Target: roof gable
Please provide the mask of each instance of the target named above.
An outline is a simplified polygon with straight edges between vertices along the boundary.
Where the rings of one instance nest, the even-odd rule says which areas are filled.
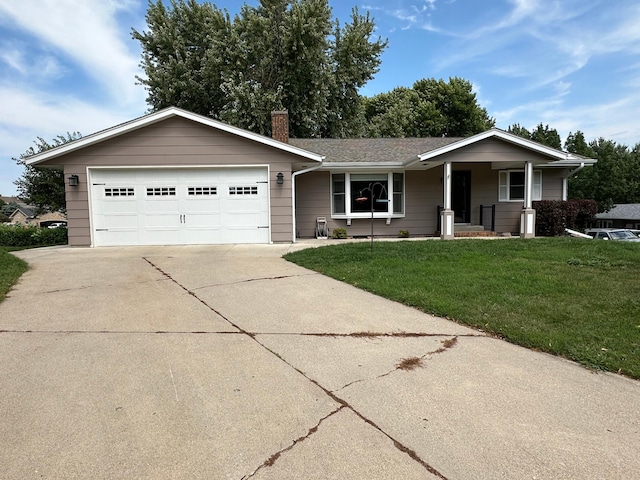
[[[36,165],[116,137],[165,120],[170,118],[179,117],[244,138],[287,152],[312,161],[322,162],[323,156],[305,150],[296,146],[280,142],[271,138],[229,125],[219,121],[174,107],[170,107],[90,135],[74,141],[32,156],[25,161],[29,165]]]
[[[594,164],[596,160],[555,149],[510,133],[499,129],[494,128],[484,132],[462,139],[419,155],[419,161],[424,162],[437,159],[441,155],[463,148],[490,138],[494,138],[540,154],[549,158],[553,161],[562,162],[561,166],[568,166],[584,164]]]

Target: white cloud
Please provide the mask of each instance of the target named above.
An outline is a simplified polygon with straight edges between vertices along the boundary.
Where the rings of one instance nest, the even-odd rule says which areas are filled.
[[[132,119],[144,114],[144,104],[130,107],[126,109],[116,105],[111,106],[91,103],[69,96],[52,96],[47,93],[23,90],[0,86],[0,103],[5,111],[12,112],[11,116],[0,117],[0,136],[3,140],[0,144],[0,194],[7,195],[14,193],[13,181],[21,175],[22,169],[11,159],[18,157],[29,148],[37,137],[41,137],[48,141],[67,132],[80,131],[84,136]]]
[[[138,63],[138,54],[129,48],[134,43],[122,41],[129,36],[122,31],[126,28],[117,24],[116,15],[132,7],[134,3],[127,1],[84,0],[80,2],[73,0],[34,0],[19,2],[12,0],[0,0],[0,22],[20,29],[39,39],[62,55],[70,59],[82,68],[86,74],[102,85],[115,101],[122,104],[137,100],[139,96],[139,87],[135,86],[134,77],[139,72]]]
[[[21,77],[31,83],[43,81],[50,81],[53,79],[57,79],[64,75],[67,71],[58,61],[54,56],[48,55],[29,55],[24,45],[8,43],[0,44],[1,55],[0,53],[0,59]]]
[[[640,126],[637,121],[636,113],[640,108],[640,94],[605,102],[568,106],[559,95],[545,100],[534,101],[506,110],[493,112],[499,128],[506,128],[514,123],[519,123],[527,128],[531,129],[540,123],[547,124],[558,130],[562,140],[566,140],[568,134],[580,130],[585,134],[585,138],[589,141],[602,137],[632,147],[640,141]]]

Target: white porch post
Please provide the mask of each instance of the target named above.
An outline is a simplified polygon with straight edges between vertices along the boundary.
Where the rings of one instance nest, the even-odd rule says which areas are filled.
[[[454,239],[454,213],[451,209],[452,201],[451,202],[452,186],[451,161],[444,163],[443,167],[444,173],[443,178],[444,208],[441,212],[441,239]]]
[[[525,162],[525,182],[524,203],[521,215],[521,219],[520,238],[531,238],[535,237],[535,211],[532,207],[533,181],[533,164],[530,162]]]

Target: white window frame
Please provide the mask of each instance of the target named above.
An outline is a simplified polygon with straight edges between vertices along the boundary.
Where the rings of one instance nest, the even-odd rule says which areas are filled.
[[[387,196],[389,200],[387,204],[388,207],[386,212],[374,212],[373,217],[390,219],[393,218],[405,218],[406,190],[406,175],[404,171],[389,171],[385,172],[365,171],[361,172],[357,171],[330,171],[331,213],[331,218],[336,219],[348,219],[371,218],[371,212],[351,212],[351,175],[369,174],[374,175],[387,175]],[[335,200],[333,175],[344,175],[345,187],[344,197],[345,207],[345,213],[335,213],[335,208],[334,201]],[[402,174],[402,191],[400,192],[394,192],[393,187],[394,174]],[[398,193],[402,194],[399,212],[394,213],[394,198]]]
[[[525,198],[518,198],[514,199],[510,198],[510,194],[511,184],[510,186],[511,173],[524,173],[524,169],[513,169],[509,170],[499,170],[498,195],[498,202],[523,202]],[[538,201],[542,200],[542,170],[533,170],[532,195],[532,201]]]

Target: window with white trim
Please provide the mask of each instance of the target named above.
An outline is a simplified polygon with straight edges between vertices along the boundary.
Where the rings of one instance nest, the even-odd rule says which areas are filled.
[[[404,174],[397,172],[387,173],[332,173],[331,181],[332,218],[356,218],[361,217],[365,218],[370,217],[373,205],[374,216],[383,218],[404,215]]]
[[[258,195],[258,186],[229,186],[229,195]]]
[[[176,196],[176,187],[146,187],[146,196]]]
[[[503,170],[499,172],[499,194],[498,198],[500,202],[517,201],[523,201],[525,192],[525,174],[524,170]],[[542,172],[536,169],[533,173],[532,201],[538,201],[542,199]]]
[[[188,196],[211,196],[217,194],[217,187],[204,186],[202,187],[188,187]]]
[[[134,187],[104,187],[104,193],[105,197],[117,197],[130,196],[134,196]]]

